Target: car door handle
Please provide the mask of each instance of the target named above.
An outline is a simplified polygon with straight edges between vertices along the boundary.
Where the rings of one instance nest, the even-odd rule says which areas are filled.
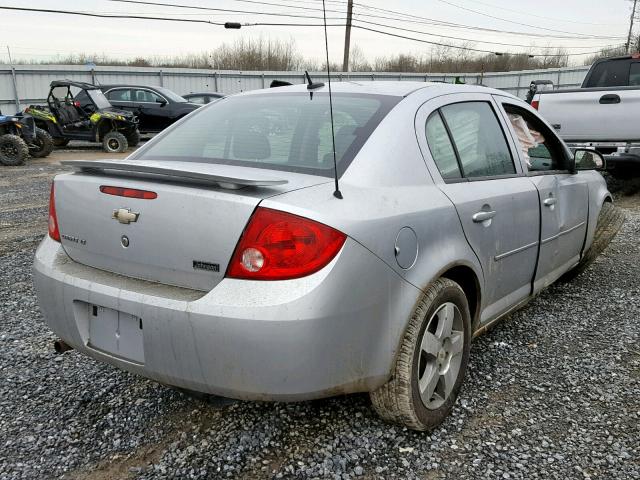
[[[543,202],[545,206],[549,207],[555,205],[557,201],[557,199],[552,197],[545,199],[544,202]]]
[[[496,211],[482,211],[475,213],[472,217],[473,222],[480,223],[491,219],[496,215]]]
[[[599,102],[601,104],[619,104],[621,101],[619,95],[615,94],[607,94],[600,97]]]

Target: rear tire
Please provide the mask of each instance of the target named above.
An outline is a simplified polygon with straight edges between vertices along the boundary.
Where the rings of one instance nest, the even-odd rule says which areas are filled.
[[[140,140],[140,133],[137,128],[132,132],[126,136],[129,148],[133,148],[135,147],[139,144]]]
[[[29,155],[29,150],[27,145],[20,136],[9,134],[0,136],[0,164],[7,166],[15,166],[22,165]]]
[[[577,265],[571,270],[564,274],[561,278],[562,281],[568,281],[572,280],[587,269],[606,248],[621,228],[626,218],[623,210],[615,206],[610,202],[605,202],[602,206],[597,222],[593,241],[590,247]]]
[[[104,151],[108,153],[121,153],[127,151],[128,145],[127,138],[121,133],[116,131],[112,131],[104,135],[102,143]]]
[[[50,134],[46,131],[40,128],[36,128],[36,134],[33,142],[32,142],[35,147],[29,148],[29,152],[32,157],[37,158],[43,158],[47,156],[52,152],[54,147],[53,140]]]
[[[463,290],[457,283],[445,278],[440,278],[433,283],[419,301],[410,319],[397,355],[391,379],[384,385],[370,394],[374,408],[383,419],[417,431],[431,430],[440,424],[448,415],[456,400],[468,365],[471,337],[471,318],[467,300]]]

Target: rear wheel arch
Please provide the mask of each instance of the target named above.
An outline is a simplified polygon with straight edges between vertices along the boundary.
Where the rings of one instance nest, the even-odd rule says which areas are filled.
[[[480,316],[481,288],[479,279],[474,270],[470,267],[466,265],[455,265],[450,267],[439,276],[441,278],[447,278],[457,283],[463,290],[467,299],[472,321],[472,326],[475,330],[478,324]]]

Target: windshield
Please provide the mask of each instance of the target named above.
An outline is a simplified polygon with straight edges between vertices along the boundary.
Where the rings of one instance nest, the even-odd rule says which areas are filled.
[[[333,177],[333,158],[328,95],[324,93],[305,93],[263,94],[227,97],[200,109],[186,121],[173,127],[134,156],[135,159],[172,160],[238,165],[314,174]],[[385,116],[402,97],[340,93],[333,96],[333,107],[336,154],[339,174],[343,173],[369,136]]]
[[[168,89],[161,87],[154,87],[157,91],[161,93],[166,97],[170,99],[171,101],[181,103],[187,102],[188,101],[184,98],[178,95],[174,92]]]
[[[104,109],[113,107],[102,91],[97,89],[95,90],[87,90],[87,93],[92,100],[95,104],[98,109]]]

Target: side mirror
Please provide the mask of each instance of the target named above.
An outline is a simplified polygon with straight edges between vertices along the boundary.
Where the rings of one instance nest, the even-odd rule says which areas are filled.
[[[601,171],[606,169],[606,162],[602,154],[594,150],[586,149],[576,149],[574,152],[575,171],[594,170]]]
[[[164,107],[167,103],[167,101],[162,99],[156,99],[156,102],[159,103],[161,107]]]

